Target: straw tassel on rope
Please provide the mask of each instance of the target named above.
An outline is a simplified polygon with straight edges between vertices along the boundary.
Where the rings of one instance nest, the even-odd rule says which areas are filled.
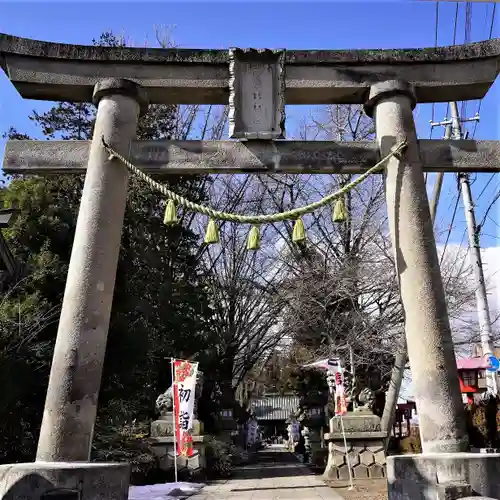
[[[259,227],[255,225],[254,224],[250,230],[248,237],[247,246],[247,250],[259,250],[260,248],[260,234]]]
[[[344,196],[340,196],[336,201],[333,209],[332,220],[335,223],[343,223],[347,221],[349,216],[347,210],[345,202]]]
[[[219,232],[215,220],[211,219],[210,218],[207,228],[205,236],[204,243],[208,245],[211,244],[219,243]]]
[[[301,243],[306,241],[307,239],[305,229],[303,222],[301,218],[300,218],[296,220],[293,230],[292,239],[293,243]]]
[[[177,208],[173,200],[169,199],[166,206],[164,218],[164,224],[168,226],[174,225],[178,222],[177,213]]]

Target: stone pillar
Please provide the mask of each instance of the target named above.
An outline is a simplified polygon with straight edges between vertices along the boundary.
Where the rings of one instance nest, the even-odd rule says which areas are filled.
[[[466,451],[468,446],[463,407],[460,393],[451,333],[425,184],[412,111],[416,104],[415,92],[408,83],[400,81],[386,81],[372,86],[365,110],[370,117],[374,115],[378,142],[381,155],[385,156],[396,143],[406,138],[409,146],[399,158],[392,157],[386,165],[386,194],[389,224],[402,302],[405,314],[407,344],[424,453]]]
[[[131,142],[135,138],[139,114],[147,110],[146,95],[142,88],[132,81],[117,79],[105,79],[95,86],[93,98],[98,109],[69,268],[51,370],[37,453],[37,461],[50,462],[84,462],[89,460],[109,324],[128,186],[128,171],[120,162],[110,161],[100,139],[103,135],[108,144],[125,157],[129,154]]]

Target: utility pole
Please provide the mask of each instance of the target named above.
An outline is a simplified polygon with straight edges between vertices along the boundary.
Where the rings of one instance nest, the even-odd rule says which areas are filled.
[[[493,347],[491,323],[485,282],[479,241],[480,229],[476,224],[474,207],[468,174],[462,172],[457,175],[460,186],[464,206],[468,237],[469,248],[471,255],[471,263],[474,273],[476,289],[475,291],[482,352],[483,356],[488,355],[493,355]],[[457,103],[455,102],[450,102],[450,109],[453,134],[453,138],[457,140],[462,139],[461,122],[472,121],[480,121],[477,115],[473,118],[465,120],[460,120]],[[496,372],[487,371],[486,376],[487,388],[489,393],[496,396],[498,391]]]
[[[448,140],[452,138],[456,140],[462,139],[461,134],[460,122],[472,122],[474,121],[479,122],[480,118],[478,112],[474,117],[466,119],[460,120],[456,103],[450,103],[451,112],[452,118],[450,119],[445,118],[443,121],[437,122],[430,121],[431,129],[438,126],[445,126],[445,134],[443,139]],[[433,189],[433,196],[429,204],[433,224],[434,224],[444,176],[444,172],[437,172],[436,179]]]
[[[435,220],[443,181],[444,177],[444,172],[437,172],[436,179],[433,188],[433,195],[429,203],[430,209],[431,219],[434,226]],[[449,140],[451,137],[452,127],[451,129],[451,124],[447,124],[446,126],[444,139]],[[431,128],[438,125],[442,125],[442,122],[436,123],[431,122]]]

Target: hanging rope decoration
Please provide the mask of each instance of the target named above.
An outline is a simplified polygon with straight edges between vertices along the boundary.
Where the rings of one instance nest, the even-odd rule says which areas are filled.
[[[219,233],[216,221],[226,221],[252,225],[248,237],[247,250],[258,250],[260,246],[260,225],[264,223],[271,223],[295,220],[292,236],[292,241],[296,243],[305,242],[307,238],[302,216],[312,212],[334,202],[332,213],[332,222],[337,223],[343,223],[348,219],[348,215],[344,200],[345,194],[361,183],[369,176],[384,168],[385,163],[392,157],[400,158],[401,154],[407,146],[406,138],[394,146],[389,153],[376,164],[358,177],[337,191],[326,196],[320,200],[307,205],[284,212],[274,214],[250,216],[218,211],[206,206],[194,203],[170,190],[165,186],[157,182],[127,160],[108,145],[102,136],[102,143],[109,156],[109,161],[116,159],[120,160],[130,171],[134,175],[144,181],[152,189],[160,192],[168,199],[165,210],[164,221],[167,226],[178,224],[177,209],[177,204],[191,211],[207,215],[209,220],[204,241],[205,245],[219,243]]]

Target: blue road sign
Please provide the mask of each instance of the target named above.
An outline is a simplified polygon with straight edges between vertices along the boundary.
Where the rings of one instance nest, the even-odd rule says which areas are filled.
[[[487,369],[487,370],[491,372],[495,372],[499,370],[500,368],[500,363],[499,359],[492,355],[491,355],[487,357],[489,365]]]

